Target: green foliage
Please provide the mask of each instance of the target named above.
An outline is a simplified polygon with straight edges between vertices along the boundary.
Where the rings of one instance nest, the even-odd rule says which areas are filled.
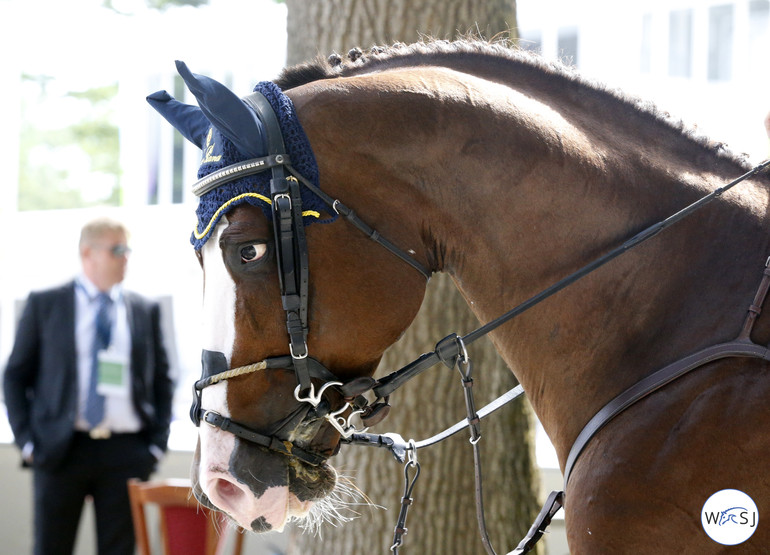
[[[23,75],[23,83],[27,91],[37,93],[25,95],[22,107],[22,126],[20,136],[19,210],[61,209],[99,205],[120,205],[120,188],[119,133],[113,111],[114,101],[119,90],[116,84],[58,95],[50,94],[48,90],[51,81],[50,77]],[[70,114],[73,120],[62,125],[48,125],[43,114],[52,112]]]

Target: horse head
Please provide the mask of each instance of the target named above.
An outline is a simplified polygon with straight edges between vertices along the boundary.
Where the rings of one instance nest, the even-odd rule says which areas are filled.
[[[361,395],[374,383],[371,378],[384,350],[395,341],[415,316],[424,295],[425,278],[405,264],[389,264],[393,256],[384,249],[372,248],[368,239],[337,218],[336,207],[318,188],[318,171],[306,137],[296,117],[291,100],[271,83],[257,85],[258,94],[242,99],[212,79],[191,73],[180,61],[176,66],[200,106],[184,105],[162,91],[147,97],[150,104],[203,152],[195,190],[200,199],[192,242],[204,273],[202,379],[197,382],[191,417],[200,430],[192,471],[195,495],[202,504],[223,511],[244,528],[258,532],[281,529],[289,520],[306,516],[335,490],[338,476],[327,460],[338,451],[342,435],[350,432],[350,413],[360,409]]]

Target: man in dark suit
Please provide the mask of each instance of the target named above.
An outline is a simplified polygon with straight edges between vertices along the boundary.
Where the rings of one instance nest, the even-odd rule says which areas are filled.
[[[147,479],[166,449],[170,422],[173,387],[161,334],[159,305],[122,288],[128,257],[127,232],[121,223],[102,218],[86,224],[81,231],[80,250],[82,273],[73,281],[60,287],[30,295],[20,320],[15,341],[4,375],[4,388],[9,420],[25,465],[34,468],[35,554],[72,554],[85,496],[93,498],[96,517],[98,551],[102,555],[134,555],[134,536],[126,483],[129,478]]]

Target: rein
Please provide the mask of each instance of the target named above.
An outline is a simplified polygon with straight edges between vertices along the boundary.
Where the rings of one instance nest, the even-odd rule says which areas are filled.
[[[406,516],[415,484],[420,472],[416,450],[438,442],[468,427],[474,451],[477,515],[481,538],[488,554],[495,554],[487,535],[483,509],[479,447],[481,419],[522,394],[522,386],[517,386],[477,412],[472,395],[472,367],[465,347],[505,323],[698,210],[744,180],[760,172],[770,165],[768,160],[669,217],[641,231],[623,243],[504,314],[462,337],[452,334],[439,341],[433,351],[381,379],[359,378],[344,384],[319,362],[307,355],[308,255],[299,185],[304,185],[332,210],[343,216],[359,230],[429,279],[431,273],[411,256],[383,237],[337,199],[332,198],[294,170],[285,151],[282,134],[272,107],[262,94],[255,92],[243,99],[258,115],[265,127],[268,140],[268,156],[249,160],[229,166],[202,179],[192,187],[199,196],[233,180],[271,169],[271,199],[279,277],[283,308],[286,313],[290,356],[272,357],[258,363],[230,370],[219,361],[208,370],[204,351],[204,376],[194,386],[194,400],[190,415],[197,426],[202,421],[274,451],[296,457],[312,465],[322,464],[329,455],[307,451],[289,441],[260,433],[200,406],[203,388],[227,379],[270,368],[292,368],[299,383],[293,394],[298,402],[311,405],[307,410],[290,416],[290,421],[325,418],[340,434],[344,443],[388,448],[399,462],[408,461],[404,471],[406,484],[391,551],[397,553],[406,530]],[[397,434],[368,434],[355,428],[351,421],[353,415],[360,414],[365,424],[373,424],[384,418],[390,407],[388,401],[390,394],[411,379],[439,362],[451,369],[457,367],[461,375],[466,404],[467,418],[437,435],[420,442],[406,442]],[[735,341],[707,348],[664,368],[642,380],[611,401],[590,420],[574,443],[565,468],[565,490],[572,469],[579,455],[593,436],[614,417],[639,400],[688,372],[714,360],[737,356],[752,357],[770,361],[770,350],[749,340],[750,331],[770,286],[770,272],[767,268],[741,334]],[[552,493],[527,535],[510,555],[526,554],[541,537],[552,518],[565,503],[562,491]],[[322,394],[332,387],[342,394],[345,404],[333,413]],[[362,395],[370,390],[377,397],[372,404]],[[324,380],[320,390],[316,393],[312,378]],[[350,408],[351,413],[347,418],[340,416]]]
[[[434,351],[422,355],[411,363],[380,379],[371,390],[378,396],[387,396],[412,378],[440,362],[450,368],[467,360],[466,346],[633,248],[708,204],[742,181],[761,172],[770,165],[769,158],[741,176],[701,198],[678,212],[638,233],[620,245],[495,319],[464,336],[451,334],[437,343]],[[606,404],[585,426],[573,444],[564,471],[564,485],[565,491],[572,470],[580,454],[593,436],[613,418],[635,403],[690,371],[716,360],[731,357],[747,357],[770,361],[770,349],[754,343],[750,338],[751,331],[770,287],[770,259],[768,257],[762,279],[741,331],[735,340],[706,348],[665,367],[642,380]],[[483,514],[480,467],[476,442],[481,438],[478,428],[482,410],[485,416],[500,406],[518,397],[518,386],[507,392],[476,414],[472,409],[472,393],[464,378],[463,382],[468,414],[466,424],[459,423],[428,440],[432,445],[467,427],[471,428],[471,443],[474,449],[477,501],[477,513],[482,540],[489,555],[496,555],[487,538]],[[527,535],[509,555],[528,553],[542,536],[553,517],[564,504],[564,491],[554,491],[549,496]],[[406,443],[396,434],[354,434],[345,442],[389,448],[399,462],[403,462],[403,452],[425,446],[413,441]],[[399,532],[406,533],[404,526],[397,526],[392,550],[396,552],[401,543]]]

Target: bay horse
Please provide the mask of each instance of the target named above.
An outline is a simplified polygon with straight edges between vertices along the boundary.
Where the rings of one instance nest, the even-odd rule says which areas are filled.
[[[351,400],[367,389],[383,352],[400,337],[417,313],[431,272],[448,272],[480,321],[486,323],[658,221],[666,218],[749,169],[746,161],[690,131],[649,104],[587,80],[573,70],[514,48],[472,41],[432,42],[373,49],[289,68],[274,82],[312,148],[318,175],[286,179],[269,141],[264,105],[237,96],[177,64],[201,108],[182,105],[160,92],[148,100],[205,153],[203,162],[221,165],[200,172],[201,205],[234,165],[255,158],[282,190],[210,199],[193,237],[204,274],[204,373],[196,393],[193,420],[203,422],[193,467],[196,497],[252,531],[280,530],[292,518],[303,518],[334,491],[336,478],[328,460],[338,450]],[[491,332],[492,341],[525,390],[556,451],[562,471],[581,429],[612,399],[670,363],[738,336],[770,254],[769,177],[758,173],[661,234],[632,249]],[[746,492],[756,503],[760,521],[770,515],[770,478],[764,465],[770,456],[770,379],[766,357],[730,356],[707,362],[630,406],[595,433],[571,468],[565,506],[568,541],[572,553],[713,553],[725,548],[705,534],[700,512],[711,495],[728,487]],[[753,306],[750,340],[762,346],[770,342],[770,321]],[[770,527],[761,522],[740,552],[767,552]],[[310,206],[323,195],[340,200],[366,234],[335,214],[339,204]],[[303,227],[299,247],[283,230]],[[390,249],[373,244],[385,236]],[[217,155],[218,142],[232,145]]]

